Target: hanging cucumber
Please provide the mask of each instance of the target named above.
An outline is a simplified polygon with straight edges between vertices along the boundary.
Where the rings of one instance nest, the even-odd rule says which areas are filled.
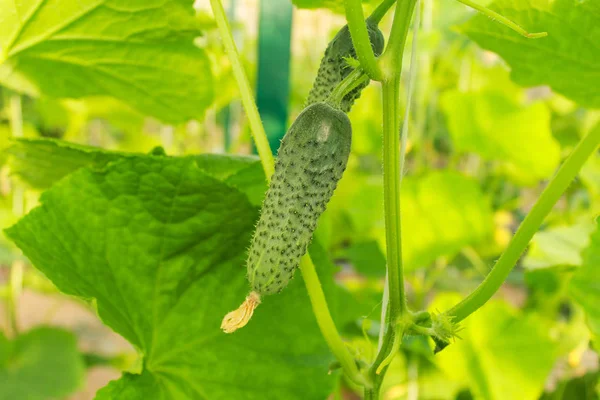
[[[319,102],[325,101],[340,82],[350,74],[353,69],[348,63],[347,58],[356,58],[356,53],[352,41],[350,32],[347,25],[340,30],[329,44],[321,61],[319,69],[312,88],[307,99],[307,105]],[[378,56],[383,52],[385,39],[382,33],[377,26],[377,22],[371,19],[367,19],[366,23],[370,41],[375,55]],[[341,102],[340,109],[345,112],[349,112],[355,100],[360,97],[361,91],[368,85],[369,81],[366,81],[346,95]]]
[[[260,302],[260,296],[278,293],[287,286],[307,249],[320,216],[325,209],[346,167],[351,147],[351,124],[345,113],[325,103],[320,102],[309,106],[301,113],[289,129],[280,146],[274,174],[266,195],[249,251],[247,262],[247,276],[252,290],[244,303],[239,309],[228,314],[223,321],[221,328],[228,334],[245,325]]]

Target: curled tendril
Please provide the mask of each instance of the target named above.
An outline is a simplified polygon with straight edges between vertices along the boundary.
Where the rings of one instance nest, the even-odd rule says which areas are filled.
[[[259,293],[251,292],[246,298],[239,308],[227,314],[224,318],[221,324],[221,329],[226,333],[232,333],[246,325],[252,317],[254,311],[261,302]]]

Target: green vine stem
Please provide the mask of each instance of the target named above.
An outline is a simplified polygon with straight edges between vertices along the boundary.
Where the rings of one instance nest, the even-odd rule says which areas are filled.
[[[248,116],[251,131],[267,178],[269,182],[274,170],[274,159],[252,94],[252,90],[242,65],[234,42],[226,15],[220,0],[210,0],[212,8],[222,40],[231,63],[233,72],[241,93],[242,102]],[[300,268],[318,325],[331,351],[341,364],[344,371],[351,380],[360,385],[370,386],[358,369],[354,359],[347,349],[335,326],[328,307],[324,293],[313,263],[308,253],[302,260]]]
[[[381,20],[387,13],[390,8],[395,4],[397,0],[384,0],[372,13],[367,19],[371,22],[378,24]]]
[[[400,188],[402,173],[402,161],[400,137],[400,80],[404,50],[408,31],[417,0],[404,0],[397,4],[389,43],[380,60],[384,77],[382,84],[383,98],[384,200],[387,255],[387,275],[389,299],[386,313],[383,339],[374,363],[370,368],[369,375],[373,382],[373,388],[365,388],[365,399],[378,399],[380,386],[387,369],[387,364],[401,341],[404,329],[412,315],[408,311],[405,298],[401,247]]]
[[[353,44],[355,49],[361,66],[365,72],[372,80],[379,81],[383,80],[383,75],[372,48],[369,37],[361,4],[361,0],[344,0],[346,17]]]
[[[240,91],[244,108],[246,112],[254,141],[266,176],[269,180],[274,171],[274,160],[266,134],[255,102],[253,96],[253,92],[239,56],[224,9],[220,0],[210,0],[215,19],[219,30],[222,42],[231,64],[232,70]]]
[[[518,229],[505,251],[485,279],[475,291],[445,313],[455,323],[463,320],[482,306],[497,292],[520,257],[527,247],[534,234],[538,231],[544,220],[570,184],[586,161],[596,149],[600,143],[600,123],[584,137],[554,176]]]
[[[468,0],[456,0],[459,2],[467,6],[472,8],[485,15],[501,24],[506,26],[514,31],[527,38],[534,39],[542,38],[548,36],[548,32],[529,33],[519,25],[498,13],[492,10],[477,4],[472,1]]]
[[[349,352],[338,331],[328,309],[326,299],[324,294],[316,271],[309,255],[307,255],[301,261],[300,267],[305,284],[308,290],[313,312],[317,320],[320,329],[330,349],[340,363],[346,375],[356,384],[366,387],[371,387],[370,383],[359,371],[354,358]]]
[[[367,75],[363,72],[361,68],[356,68],[345,78],[337,85],[328,97],[327,102],[333,105],[334,107],[339,108],[342,101],[345,96],[355,88],[361,84],[369,79]]]

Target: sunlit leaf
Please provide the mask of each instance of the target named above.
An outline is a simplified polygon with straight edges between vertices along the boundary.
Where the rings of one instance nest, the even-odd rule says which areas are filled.
[[[484,48],[495,52],[505,59],[512,68],[512,77],[518,83],[524,86],[549,85],[556,91],[587,107],[600,107],[600,92],[599,88],[600,75],[600,3],[596,0],[497,0],[490,7],[504,16],[516,22],[530,32],[548,32],[548,37],[533,40],[525,38],[483,15],[479,15],[461,27],[462,31]]]
[[[409,269],[427,266],[441,256],[453,256],[465,246],[473,245],[487,238],[492,234],[493,224],[493,216],[488,200],[484,197],[475,181],[455,172],[431,172],[423,176],[404,178],[401,197],[402,217],[402,250],[405,267]],[[341,233],[348,234],[356,241],[366,241],[370,238],[378,241],[382,249],[385,249],[385,226],[383,212],[383,192],[381,176],[355,176],[343,178],[329,208],[342,210],[349,215],[353,231]]]
[[[473,152],[481,155],[484,159],[497,161],[502,167],[505,173],[519,183],[531,184],[540,179],[549,177],[554,171],[560,160],[560,147],[552,135],[550,127],[550,114],[548,109],[542,102],[527,106],[522,106],[505,94],[494,91],[486,91],[474,93],[464,93],[457,91],[445,92],[441,100],[442,107],[448,121],[449,130],[456,150],[460,152]]]
[[[555,227],[536,233],[533,238],[527,255],[523,261],[523,267],[530,269],[535,269],[546,268],[556,266],[579,266],[582,262],[581,251],[589,244],[589,235],[595,228],[593,223],[590,221],[571,226],[561,226]]]
[[[518,311],[501,302],[491,302],[476,312],[461,324],[464,328],[460,333],[461,339],[449,346],[436,356],[439,365],[448,376],[459,382],[464,382],[476,398],[488,400],[520,399],[525,400],[535,400],[542,394],[546,379],[559,354],[559,343],[551,339],[547,325],[544,320],[532,314],[528,315]]]
[[[208,59],[203,50],[194,45],[193,40],[200,33],[191,0],[155,0],[127,2],[115,0],[86,0],[74,1],[62,0],[15,2],[11,0],[0,0],[2,15],[0,26],[0,81],[13,88],[34,95],[76,98],[91,96],[111,96],[123,101],[144,113],[172,123],[181,122],[200,116],[213,100],[212,78]]]
[[[336,377],[327,374],[331,356],[317,326],[301,278],[297,277],[281,295],[266,297],[248,326],[229,336],[219,329],[224,314],[238,306],[249,290],[245,268],[246,251],[257,215],[257,209],[242,192],[217,178],[233,176],[218,165],[241,165],[223,155],[222,163],[217,155],[205,164],[212,166],[212,175],[201,168],[195,157],[174,158],[157,155],[129,155],[100,167],[83,167],[55,183],[41,198],[41,204],[7,232],[36,266],[63,292],[85,298],[94,298],[102,320],[136,347],[144,355],[141,375],[125,374],[98,393],[98,399],[217,399],[287,399],[326,398]],[[333,311],[337,309],[331,270],[327,265],[317,265]]]

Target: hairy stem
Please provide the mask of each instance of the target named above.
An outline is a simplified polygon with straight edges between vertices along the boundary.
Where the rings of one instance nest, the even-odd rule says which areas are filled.
[[[403,331],[402,320],[408,313],[404,288],[401,242],[400,189],[404,156],[401,152],[400,133],[400,78],[402,70],[402,61],[406,39],[415,6],[417,0],[404,0],[397,4],[390,40],[382,59],[382,67],[385,78],[382,84],[383,94],[384,201],[385,217],[387,257],[388,305],[385,317],[384,333],[376,359],[368,372],[375,386],[365,390],[365,399],[378,399],[379,389],[388,365],[402,339]]]
[[[374,80],[379,81],[383,80],[383,75],[376,58],[370,41],[365,20],[364,14],[362,9],[361,0],[344,0],[346,17],[352,40],[357,56],[362,68],[369,77]]]
[[[534,234],[538,231],[544,220],[570,184],[586,161],[596,149],[600,143],[600,123],[584,137],[554,176],[518,229],[505,251],[485,279],[474,292],[450,309],[444,312],[456,322],[463,320],[482,306],[497,292],[527,247]]]
[[[253,91],[250,84],[244,69],[236,47],[226,15],[220,0],[210,0],[215,19],[219,30],[222,42],[232,67],[232,71],[240,90],[243,105],[247,115],[253,139],[255,143],[267,179],[269,179],[274,172],[274,161],[266,134],[255,102],[253,96]]]
[[[310,295],[310,299],[313,311],[319,325],[321,331],[331,351],[335,355],[347,376],[355,383],[362,386],[371,386],[359,371],[354,359],[347,349],[345,344],[340,336],[327,307],[327,303],[317,274],[309,256],[305,256],[301,261],[300,268],[305,284]]]
[[[274,171],[274,160],[265,131],[252,95],[252,90],[238,54],[224,10],[220,0],[210,0],[214,15],[236,79],[242,98],[242,102],[248,116],[253,137],[267,178],[269,182]],[[309,254],[306,254],[302,259],[300,267],[317,322],[321,332],[335,357],[339,360],[346,374],[355,382],[366,386],[366,382],[359,372],[353,358],[345,346],[336,328],[330,313],[320,282]]]

